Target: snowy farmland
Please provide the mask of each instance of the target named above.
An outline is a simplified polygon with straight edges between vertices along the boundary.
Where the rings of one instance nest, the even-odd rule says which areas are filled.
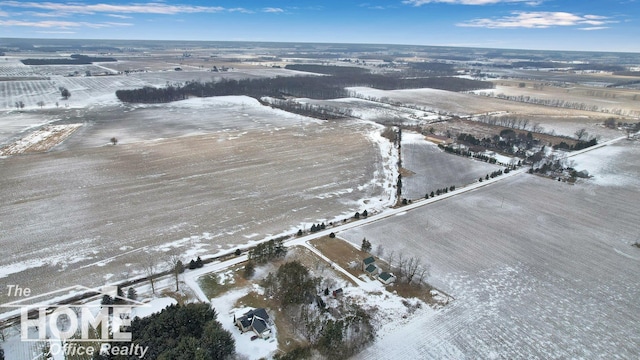
[[[446,153],[433,143],[426,141],[422,135],[405,131],[402,137],[402,155],[403,167],[412,173],[408,176],[403,176],[402,197],[413,200],[424,198],[426,193],[453,186],[458,188],[478,181],[478,178],[502,168],[502,167],[477,160]]]
[[[394,252],[420,256],[432,268],[428,282],[456,299],[438,310],[426,306],[407,317],[400,302],[381,288],[344,288],[372,306],[390,310],[380,322],[377,342],[357,357],[362,359],[447,358],[638,358],[640,339],[637,275],[640,271],[640,249],[631,245],[640,240],[637,236],[640,162],[638,142],[624,141],[570,159],[575,168],[594,175],[573,185],[515,172],[490,185],[477,179],[504,167],[449,154],[410,131],[420,126],[437,134],[472,132],[483,114],[521,117],[552,132],[573,137],[580,127],[602,140],[623,136],[623,130],[602,127],[609,114],[520,103],[473,94],[430,89],[380,90],[363,87],[348,88],[354,97],[323,100],[300,98],[291,100],[336,109],[346,117],[336,121],[323,121],[274,109],[246,96],[195,98],[164,104],[123,104],[116,99],[115,90],[198,81],[294,76],[303,73],[274,67],[292,62],[315,63],[315,59],[249,55],[255,48],[218,57],[218,48],[188,58],[180,48],[154,54],[125,54],[120,61],[90,65],[25,66],[11,53],[0,66],[0,246],[7,255],[0,259],[0,278],[4,283],[28,286],[36,295],[78,284],[94,288],[143,276],[146,259],[156,259],[155,272],[167,269],[169,254],[180,254],[182,261],[245,249],[263,240],[294,233],[322,222],[358,247],[365,236],[384,257]],[[601,90],[584,85],[569,90],[554,88],[547,96],[637,111],[636,89]],[[471,191],[440,196],[418,210],[389,209],[395,202],[398,173],[402,172],[402,197],[417,200],[440,188],[476,183]],[[532,89],[531,80],[514,79],[497,89],[511,95],[543,95],[544,89]],[[404,126],[400,152],[383,136],[384,125]],[[372,215],[358,221],[344,221],[348,231],[333,226],[366,209]],[[205,300],[192,277],[186,298]],[[219,298],[226,312],[235,306],[230,298]],[[58,87],[68,88],[72,97],[63,101]],[[350,66],[347,62],[326,59],[318,62]],[[172,289],[172,279],[164,278],[159,286]],[[619,117],[618,122],[637,122],[635,117]],[[7,292],[0,292],[0,304],[8,302]],[[268,342],[267,356],[276,345]],[[226,71],[211,71],[214,64]],[[148,289],[139,293],[153,298]]]
[[[122,280],[141,272],[140,254],[176,247],[187,256],[214,254],[285,232],[294,232],[315,223],[335,221],[362,209],[381,210],[393,202],[392,175],[385,167],[395,161],[388,141],[379,137],[379,126],[364,122],[323,122],[263,107],[251,98],[229,97],[218,99],[194,99],[170,106],[147,106],[123,111],[117,108],[103,117],[89,117],[81,111],[79,117],[86,122],[74,137],[51,152],[0,159],[2,169],[1,188],[13,190],[1,192],[0,218],[3,230],[0,240],[3,247],[12,254],[0,263],[0,273],[7,282],[29,283],[38,294],[69,283],[94,284]],[[107,144],[114,134],[122,141],[115,146]],[[68,122],[75,123],[78,119],[70,112]]]
[[[504,181],[498,186],[485,187],[393,218],[340,234],[357,245],[364,236],[375,246],[381,243],[387,255],[392,251],[419,254],[431,267],[430,282],[456,299],[443,310],[418,317],[405,326],[381,333],[377,343],[356,357],[362,359],[432,358],[636,358],[640,347],[640,306],[637,301],[640,296],[637,278],[640,268],[640,249],[631,245],[637,240],[640,162],[637,156],[640,146],[637,142],[622,141],[576,158],[577,168],[588,168],[594,178],[570,185],[524,173]]]
[[[429,111],[465,117],[476,115],[499,112],[529,119],[531,124],[538,123],[548,132],[552,131],[557,135],[572,136],[576,130],[587,127],[591,134],[602,136],[605,140],[617,137],[613,131],[596,126],[596,124],[601,124],[606,118],[611,117],[611,114],[552,107],[522,103],[466,93],[462,93],[433,89],[393,90],[381,90],[364,87],[351,87],[350,90],[362,98],[390,101],[419,107]]]

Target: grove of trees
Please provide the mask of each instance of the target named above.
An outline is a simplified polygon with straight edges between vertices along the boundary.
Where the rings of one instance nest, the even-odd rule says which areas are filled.
[[[160,312],[141,319],[137,317],[131,323],[132,342],[149,348],[145,358],[154,359],[230,359],[235,353],[235,342],[231,334],[225,330],[217,319],[217,313],[209,304],[199,303],[191,303],[184,305],[171,305]]]
[[[373,74],[361,71],[349,71],[336,76],[306,76],[280,77],[264,79],[224,79],[220,81],[203,82],[191,81],[181,84],[171,84],[163,88],[145,87],[139,89],[115,91],[119,101],[131,103],[163,103],[181,100],[191,97],[204,97],[234,95],[246,95],[258,99],[265,97],[281,98],[288,96],[318,99],[327,99],[348,97],[349,93],[344,87],[363,86],[386,90],[420,88],[431,88],[454,91],[467,91],[480,89],[493,88],[493,83],[454,77],[404,77],[400,75],[387,75]],[[334,72],[333,67],[326,67],[327,72]]]
[[[254,247],[248,251],[248,259],[257,263],[264,263],[277,258],[281,258],[285,256],[287,252],[286,248],[283,244],[283,239],[273,239],[259,244]]]
[[[354,303],[343,302],[340,306],[329,311],[323,306],[314,303],[324,303],[317,300],[320,293],[330,296],[327,287],[322,292],[321,285],[324,280],[312,276],[306,267],[297,261],[292,261],[281,265],[275,274],[271,273],[262,281],[262,285],[265,289],[265,295],[272,297],[278,301],[285,314],[292,322],[292,331],[306,340],[310,345],[296,348],[288,354],[276,357],[280,359],[296,359],[307,358],[312,355],[312,350],[316,351],[329,359],[345,359],[359,352],[375,338],[376,330],[372,323],[372,314]]]

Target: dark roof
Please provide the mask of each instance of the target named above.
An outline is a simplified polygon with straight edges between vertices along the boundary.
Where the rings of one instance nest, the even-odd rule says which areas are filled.
[[[255,316],[256,316],[268,322],[269,318],[269,317],[265,309],[263,308],[259,308],[250,311],[246,313],[245,314],[243,318],[245,317],[250,320],[251,319]]]
[[[377,268],[374,264],[370,264],[370,265],[366,267],[365,271],[370,273],[374,272]]]
[[[370,264],[374,262],[375,262],[375,260],[373,256],[371,256],[369,257],[364,259],[363,262],[366,265]]]
[[[243,316],[239,320],[243,328],[246,328],[250,326],[251,324],[251,320]]]
[[[256,317],[253,321],[253,328],[257,333],[261,334],[267,330],[267,326],[265,321],[263,319]]]
[[[382,272],[379,276],[379,278],[385,281],[391,278],[391,277],[395,277],[393,275],[387,272]]]

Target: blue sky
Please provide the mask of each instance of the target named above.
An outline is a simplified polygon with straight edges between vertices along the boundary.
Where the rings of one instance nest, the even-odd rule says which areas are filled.
[[[329,0],[310,2],[280,0],[230,1],[103,1],[0,1],[0,37],[179,40],[321,42],[404,44],[555,50],[583,50],[640,52],[640,0],[409,0],[367,1]]]

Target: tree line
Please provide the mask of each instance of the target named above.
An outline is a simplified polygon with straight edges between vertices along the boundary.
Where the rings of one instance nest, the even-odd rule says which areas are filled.
[[[253,262],[260,263],[265,263],[274,259],[283,257],[286,255],[287,251],[286,247],[283,244],[283,239],[272,239],[270,240],[259,244],[254,247],[248,251],[248,259]]]
[[[172,84],[163,88],[145,87],[138,89],[116,91],[116,96],[120,101],[130,103],[163,103],[181,100],[191,97],[205,97],[235,95],[245,95],[259,99],[266,96],[277,98],[283,98],[287,96],[311,98],[316,99],[328,99],[348,97],[349,93],[344,87],[362,86],[385,90],[420,88],[432,88],[453,91],[468,91],[480,89],[493,88],[494,83],[453,77],[416,77],[408,78],[397,75],[383,75],[357,72],[335,76],[303,76],[249,79],[225,79],[218,81],[203,82],[191,81],[181,84]]]
[[[84,55],[71,55],[71,58],[48,58],[42,59],[32,58],[19,60],[25,65],[87,65],[91,64],[95,62],[114,62],[118,61],[114,58],[108,57],[92,57]]]
[[[580,102],[576,102],[559,99],[545,99],[522,95],[491,94],[487,93],[482,95],[510,101],[520,102],[538,105],[586,111],[598,112],[615,114],[621,116],[625,115],[628,116],[639,116],[640,111],[630,110],[602,108],[596,105],[592,105]]]

